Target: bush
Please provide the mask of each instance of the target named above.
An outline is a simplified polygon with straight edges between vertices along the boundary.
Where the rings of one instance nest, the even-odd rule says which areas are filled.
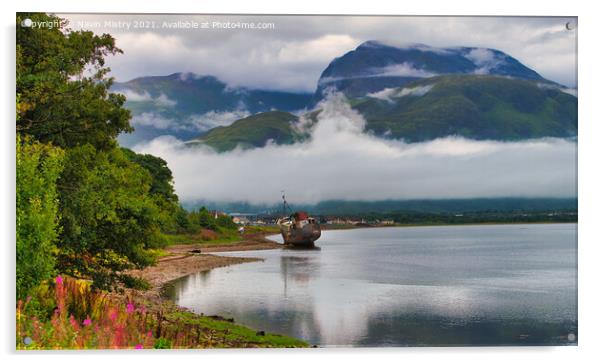
[[[76,277],[92,276],[97,287],[109,289],[118,276],[118,272],[128,269],[146,267],[155,261],[146,249],[164,246],[167,242],[160,232],[165,212],[158,204],[155,195],[149,194],[152,179],[148,171],[132,162],[118,148],[107,151],[99,151],[90,145],[69,149],[66,155],[65,168],[59,181],[61,196],[62,231],[59,244],[60,252],[58,263],[60,271]]]
[[[56,182],[63,167],[63,160],[64,154],[61,149],[34,141],[30,138],[17,136],[16,150],[16,286],[18,299],[24,299],[33,287],[52,276],[55,268],[55,244],[58,234],[58,197]]]
[[[123,274],[119,276],[119,280],[128,288],[132,288],[138,290],[148,290],[152,287],[151,286],[149,282],[142,278],[133,276],[128,274]]]

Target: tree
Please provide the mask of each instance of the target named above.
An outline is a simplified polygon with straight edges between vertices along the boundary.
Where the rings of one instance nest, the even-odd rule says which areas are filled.
[[[16,277],[17,299],[24,299],[28,294],[30,290],[42,281],[51,277],[55,269],[55,256],[59,217],[57,213],[58,205],[58,195],[56,187],[56,181],[63,167],[64,152],[59,148],[37,142],[28,137],[21,138],[17,135],[16,150]]]
[[[29,134],[43,142],[50,142],[59,147],[73,147],[89,143],[99,149],[107,149],[115,145],[115,139],[119,133],[133,131],[129,123],[131,116],[129,111],[122,107],[125,101],[125,96],[108,92],[114,80],[106,76],[111,69],[105,67],[105,57],[123,52],[115,46],[115,40],[109,34],[95,35],[89,31],[72,31],[66,28],[55,27],[51,28],[18,26],[16,33],[16,91],[20,101],[17,108],[17,131],[23,134]],[[64,23],[63,19],[42,13],[18,13],[17,24],[21,24],[22,20],[28,18],[36,22],[43,21]]]
[[[118,276],[118,272],[135,267],[139,268],[150,265],[153,261],[146,249],[163,245],[165,241],[160,233],[160,228],[165,212],[150,191],[152,179],[148,171],[128,159],[120,149],[116,148],[106,151],[100,151],[89,145],[67,149],[64,171],[57,184],[61,192],[60,209],[62,216],[62,232],[58,245],[60,249],[59,260],[59,269],[71,275],[80,277],[91,276],[98,287],[109,288]]]

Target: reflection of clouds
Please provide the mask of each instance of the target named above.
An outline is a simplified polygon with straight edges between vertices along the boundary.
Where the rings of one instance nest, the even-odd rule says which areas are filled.
[[[576,320],[575,279],[574,260],[563,258],[571,253],[575,225],[567,225],[558,230],[541,225],[518,228],[514,226],[468,227],[397,228],[345,231],[327,231],[322,238],[322,251],[302,251],[280,250],[225,253],[230,256],[262,257],[265,261],[215,269],[209,274],[193,275],[176,288],[179,304],[207,314],[220,314],[234,317],[237,322],[262,330],[295,336],[322,345],[403,345],[417,337],[437,339],[442,327],[455,326],[470,337],[479,328],[484,335],[489,329],[530,320],[549,324]],[[397,249],[391,249],[392,242],[384,237],[396,235]],[[512,256],[512,264],[497,265],[508,256]],[[496,259],[492,261],[492,251],[495,246],[504,246],[503,250],[496,249]],[[540,252],[523,253],[538,245]],[[449,336],[441,335],[440,343],[454,334],[448,330]],[[481,260],[476,270],[470,264]],[[541,244],[538,238],[553,241]],[[505,239],[495,237],[503,232]],[[376,275],[368,273],[371,267]],[[413,334],[414,327],[421,330]]]
[[[317,272],[320,267],[320,265],[311,258],[302,256],[281,256],[280,260],[281,274],[286,285],[290,276],[295,282],[308,284],[313,274]]]

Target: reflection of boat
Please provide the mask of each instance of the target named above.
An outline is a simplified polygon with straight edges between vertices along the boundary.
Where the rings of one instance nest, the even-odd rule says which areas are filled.
[[[297,211],[286,217],[278,219],[277,223],[279,226],[285,245],[297,247],[314,247],[314,243],[321,235],[321,230],[319,224],[316,219],[311,217],[305,212],[301,211]],[[283,193],[284,210],[285,214],[289,208]]]

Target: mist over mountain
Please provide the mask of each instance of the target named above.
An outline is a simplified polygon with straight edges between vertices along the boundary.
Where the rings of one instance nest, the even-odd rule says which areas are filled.
[[[213,76],[203,76],[191,73],[175,73],[167,76],[151,76],[137,78],[127,82],[114,84],[112,91],[124,94],[127,98],[126,107],[133,113],[132,124],[135,128],[134,134],[121,134],[119,140],[123,145],[130,146],[142,141],[147,141],[162,135],[170,135],[183,139],[190,139],[205,131],[219,126],[228,125],[238,119],[260,112],[274,110],[295,111],[305,108],[311,99],[311,94],[252,89],[240,87],[231,87]]]
[[[527,67],[511,56],[496,49],[467,47],[436,48],[423,44],[413,44],[403,47],[398,47],[387,45],[377,41],[368,41],[363,43],[355,49],[333,60],[323,72],[319,80],[314,99],[318,100],[322,98],[325,90],[332,89],[342,92],[347,96],[353,98],[360,97],[372,92],[377,92],[386,88],[394,88],[402,86],[419,79],[448,74],[460,74],[495,75],[548,82],[535,71]]]
[[[427,141],[449,136],[461,136],[469,139],[510,141],[548,137],[571,138],[577,136],[577,98],[559,88],[535,81],[487,75],[449,75],[433,77],[412,82],[403,87],[389,88],[348,100],[351,107],[365,118],[366,123],[364,131],[382,138],[403,140],[407,142]],[[244,148],[263,147],[269,142],[277,144],[287,144],[303,140],[308,137],[318,114],[322,111],[319,103],[316,110],[299,116],[284,112],[274,112],[260,113],[235,122],[229,126],[215,128],[195,139],[191,145],[203,143],[219,151],[228,151],[238,147]]]
[[[214,77],[179,72],[168,76],[138,78],[128,82],[115,84],[114,90],[128,96],[126,105],[133,113],[132,125],[137,129],[133,134],[120,136],[120,141],[127,146],[151,140],[158,136],[169,135],[188,142],[190,146],[207,145],[220,152],[261,147],[271,144],[284,145],[303,141],[308,138],[322,108],[320,101],[334,92],[344,95],[349,105],[365,119],[364,132],[383,138],[414,142],[427,141],[449,136],[457,136],[477,140],[513,141],[546,137],[571,138],[577,136],[577,98],[572,90],[546,79],[511,56],[496,49],[467,47],[438,48],[418,43],[399,48],[375,41],[368,41],[330,62],[324,70],[313,95],[307,94],[231,87]]]

